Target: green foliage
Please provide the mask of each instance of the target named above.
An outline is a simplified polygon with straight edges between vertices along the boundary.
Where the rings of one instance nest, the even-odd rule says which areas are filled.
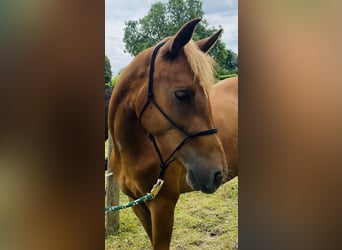
[[[203,17],[204,13],[202,9],[202,1],[198,0],[170,0],[166,3],[158,2],[152,5],[147,15],[137,21],[130,20],[125,23],[124,34],[123,40],[125,45],[125,50],[132,55],[135,56],[141,51],[154,45],[167,36],[173,35],[187,22],[192,19],[200,17],[202,20],[197,26],[192,39],[197,40],[207,37],[215,33],[219,28],[209,28],[207,21]],[[216,44],[209,53],[217,61],[216,76],[227,74],[237,73],[238,64],[237,63],[237,56],[233,51],[226,49],[225,45],[222,41],[218,40]]]
[[[239,75],[235,73],[232,74],[222,75],[221,74],[218,78],[218,80],[222,80],[228,78],[235,77]]]
[[[219,41],[213,49],[209,52],[214,58],[218,66],[216,69],[215,76],[217,78],[221,78],[218,76],[232,74],[237,74],[238,72],[238,58],[237,54],[232,51],[233,50],[226,49],[223,43]]]
[[[105,55],[105,72],[104,76],[105,84],[106,85],[111,82],[112,75],[111,66],[109,58]]]
[[[114,87],[119,78],[120,74],[119,74],[114,77],[113,78],[111,82],[111,86]]]
[[[105,82],[105,87],[108,88],[114,88],[114,87],[118,80],[120,75],[120,73],[118,74],[112,78],[110,82],[106,83]]]

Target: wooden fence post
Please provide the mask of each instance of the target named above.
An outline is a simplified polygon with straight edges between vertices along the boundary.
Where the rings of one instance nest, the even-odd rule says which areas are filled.
[[[105,178],[106,188],[105,206],[114,206],[119,204],[119,195],[120,193],[118,185],[113,175],[109,175],[109,173],[111,173],[109,166],[109,161],[112,150],[112,140],[109,134],[108,142],[109,140],[108,149],[107,174]],[[108,235],[112,234],[118,230],[119,228],[119,211],[110,211],[106,213],[105,218],[105,223],[106,235]]]

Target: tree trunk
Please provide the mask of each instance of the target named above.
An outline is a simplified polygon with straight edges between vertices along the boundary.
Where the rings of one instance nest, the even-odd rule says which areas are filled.
[[[112,141],[110,135],[109,138],[108,153],[107,170],[105,184],[106,182],[106,189],[105,206],[114,206],[119,204],[119,188],[113,175],[110,175],[111,173],[109,166],[109,160],[112,150]],[[105,223],[106,235],[109,235],[115,233],[119,228],[119,211],[110,211],[106,213],[105,218]]]

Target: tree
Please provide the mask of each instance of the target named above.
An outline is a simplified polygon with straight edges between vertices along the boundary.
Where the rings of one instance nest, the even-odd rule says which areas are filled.
[[[165,37],[175,34],[180,27],[190,20],[199,17],[203,20],[196,26],[196,30],[192,39],[197,40],[212,35],[218,29],[213,27],[209,28],[207,21],[203,17],[204,13],[202,9],[202,2],[199,0],[170,0],[166,3],[158,2],[152,5],[147,15],[137,21],[131,20],[125,22],[124,35],[123,39],[125,46],[125,50],[133,56],[135,56],[143,50],[156,44]],[[214,58],[217,63],[216,76],[223,74],[237,73],[237,56],[232,50],[227,50],[225,45],[222,41],[218,40],[215,45],[209,53]]]
[[[112,76],[111,66],[109,58],[105,55],[105,77],[104,75],[105,84],[107,84],[111,82]]]
[[[226,57],[227,66],[228,70],[232,73],[237,73],[238,71],[238,58],[237,54],[232,51],[233,50],[228,50],[227,59]]]

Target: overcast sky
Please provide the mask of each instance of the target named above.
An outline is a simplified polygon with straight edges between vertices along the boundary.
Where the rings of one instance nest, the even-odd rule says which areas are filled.
[[[153,4],[159,1],[157,0],[105,0],[105,52],[110,60],[112,66],[113,76],[117,74],[119,70],[128,65],[132,58],[128,53],[124,53],[124,45],[123,40],[125,21],[132,20],[138,20],[144,17],[148,12],[152,4]],[[214,27],[218,28],[220,24],[225,31],[221,37],[227,48],[232,50],[237,53],[238,51],[238,0],[202,0],[203,4],[204,18],[208,21],[209,27]],[[159,0],[161,2],[168,2],[168,0]]]

